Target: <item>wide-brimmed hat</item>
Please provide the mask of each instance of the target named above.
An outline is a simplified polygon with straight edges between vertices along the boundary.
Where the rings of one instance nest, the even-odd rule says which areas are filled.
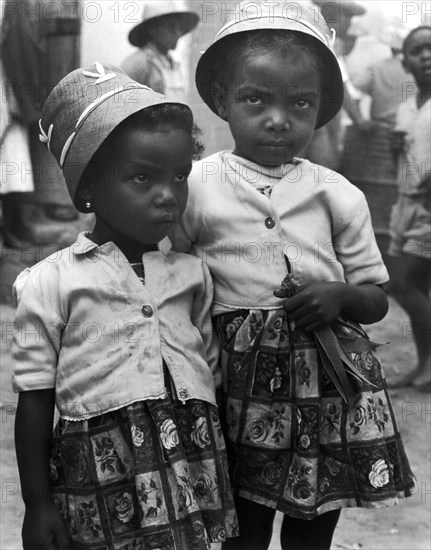
[[[315,4],[319,6],[322,14],[329,26],[335,21],[341,12],[351,17],[364,15],[366,13],[366,9],[361,5],[354,1],[346,0],[313,0]]]
[[[334,36],[320,13],[319,8],[311,2],[294,3],[290,2],[267,2],[260,5],[256,3],[243,2],[242,6],[235,18],[224,26],[217,34],[212,45],[203,53],[198,63],[195,76],[197,89],[202,98],[214,113],[218,115],[213,96],[213,86],[217,77],[216,64],[220,65],[220,58],[227,39],[233,35],[261,30],[282,30],[299,32],[311,36],[326,55],[328,66],[324,69],[326,85],[322,86],[321,104],[316,125],[316,129],[330,121],[338,112],[342,106],[344,97],[344,89],[342,76],[338,62],[333,51]]]
[[[117,67],[94,62],[90,67],[78,69],[70,73],[57,84],[47,99],[43,108],[42,117],[39,122],[40,133],[39,139],[46,144],[62,169],[71,198],[78,210],[88,212],[81,200],[76,194],[79,182],[89,162],[102,143],[119,124],[133,114],[154,105],[165,104],[174,104],[183,106],[191,112],[187,105],[177,102],[171,102],[164,96],[133,80]]]
[[[142,47],[147,43],[150,37],[148,31],[150,27],[156,23],[156,19],[160,19],[168,15],[175,14],[175,17],[181,20],[181,25],[182,35],[187,34],[195,28],[200,19],[198,14],[188,8],[182,0],[152,0],[145,3],[143,11],[143,17],[141,22],[131,30],[128,37],[131,44],[137,47]]]

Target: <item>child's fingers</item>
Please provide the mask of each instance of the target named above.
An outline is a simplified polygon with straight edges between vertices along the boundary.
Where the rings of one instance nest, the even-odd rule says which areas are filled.
[[[277,290],[273,291],[274,296],[275,296],[282,299],[287,298],[287,295],[286,290],[282,289]]]
[[[302,307],[304,306],[304,296],[301,296],[301,294],[298,294],[294,296],[285,300],[284,305],[285,311],[291,314],[292,314]]]
[[[310,332],[318,328],[322,325],[322,321],[314,314],[306,314],[301,317],[295,318],[294,320],[297,327],[306,331]],[[292,320],[292,315],[288,317]]]

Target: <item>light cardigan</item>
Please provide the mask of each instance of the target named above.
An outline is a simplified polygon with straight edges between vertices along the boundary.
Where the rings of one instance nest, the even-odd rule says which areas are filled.
[[[144,253],[145,285],[139,278],[119,248],[112,241],[99,246],[81,234],[75,244],[52,255],[19,275],[14,286],[18,304],[14,326],[13,353],[13,387],[16,392],[55,388],[56,402],[62,419],[81,420],[123,407],[137,401],[165,397],[163,359],[167,365],[179,399],[183,401],[195,398],[215,403],[215,385],[221,385],[221,373],[218,366],[218,344],[214,337],[209,313],[213,295],[213,287],[208,268],[197,258],[171,251],[166,253],[159,251]]]
[[[389,279],[375,240],[369,210],[363,193],[338,173],[301,159],[275,170],[258,165],[226,152],[218,152],[196,163],[189,179],[189,199],[181,224],[169,235],[176,249],[185,252],[190,251],[207,263],[214,281],[214,299],[213,314],[240,308],[255,308],[268,309],[281,306],[282,300],[273,296],[273,291],[278,289],[287,272],[285,255],[289,261],[293,279],[299,285],[312,282],[343,281],[353,285],[368,283],[383,284]],[[267,179],[273,180],[271,196],[267,198],[253,187],[262,180],[263,185]]]

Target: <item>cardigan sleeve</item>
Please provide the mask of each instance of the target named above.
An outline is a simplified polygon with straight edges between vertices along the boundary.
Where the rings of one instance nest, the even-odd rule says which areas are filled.
[[[344,189],[343,198],[340,206],[343,210],[338,210],[333,217],[334,223],[333,246],[338,259],[343,266],[345,279],[348,284],[354,285],[367,284],[382,284],[390,280],[375,238],[369,208],[364,195],[361,191],[349,184],[350,189]]]
[[[204,343],[206,354],[206,359],[213,375],[214,381],[216,388],[222,387],[222,379],[221,368],[219,364],[219,343],[213,328],[211,316],[211,308],[213,300],[213,282],[208,267],[202,261],[203,279],[203,284],[201,288],[201,292],[195,296],[192,311],[192,322],[200,331]]]
[[[15,392],[29,391],[54,388],[56,384],[56,373],[60,346],[61,332],[64,328],[64,324],[55,310],[52,303],[38,283],[38,278],[31,270],[27,269],[18,276],[13,287],[14,296],[17,303],[17,309],[14,321],[14,329],[12,347],[13,368],[12,383]]]

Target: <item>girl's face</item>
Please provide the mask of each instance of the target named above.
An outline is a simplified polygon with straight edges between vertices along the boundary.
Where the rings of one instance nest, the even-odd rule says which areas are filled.
[[[166,53],[170,50],[174,50],[177,45],[178,39],[184,34],[181,19],[174,16],[168,15],[161,18],[153,26],[149,31],[152,41],[160,51]]]
[[[188,186],[187,179],[192,167],[193,145],[191,136],[182,129],[159,127],[153,131],[133,129],[120,134],[117,140],[118,147],[115,157],[103,171],[102,175],[95,180],[90,189],[91,199],[96,218],[96,223],[92,236],[98,243],[112,241],[121,247],[136,244],[142,250],[155,248],[156,243],[162,240],[184,212],[188,195]]]
[[[219,115],[228,121],[235,143],[234,154],[263,165],[276,166],[290,161],[308,145],[314,132],[320,104],[320,76],[313,58],[305,52],[299,50],[288,55],[277,53],[259,54],[236,66],[231,72],[227,91],[217,88],[214,99]]]
[[[431,79],[431,29],[420,29],[411,36],[405,49],[403,63],[405,68],[414,76],[416,81],[420,84],[430,83]]]

